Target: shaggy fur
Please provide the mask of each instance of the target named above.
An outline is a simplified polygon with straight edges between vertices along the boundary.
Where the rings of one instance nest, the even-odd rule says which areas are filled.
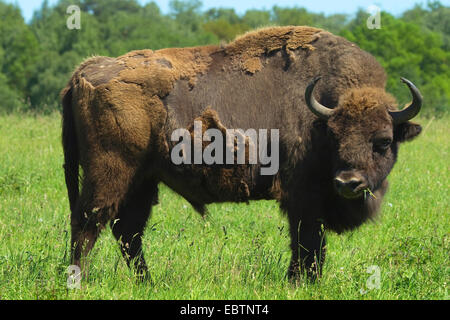
[[[232,57],[233,64],[242,70],[252,74],[262,69],[263,65],[260,57],[282,49],[286,54],[290,55],[290,52],[300,48],[314,50],[314,48],[310,43],[314,41],[322,30],[311,27],[301,27],[287,26],[277,28],[269,27],[246,33],[246,34],[235,39],[235,41],[228,45],[225,49],[226,54]]]
[[[74,73],[67,87],[63,92],[63,139],[66,181],[71,208],[72,252],[74,263],[79,264],[93,246],[101,229],[109,222],[128,264],[133,263],[141,275],[146,274],[146,264],[142,254],[141,237],[152,206],[157,202],[157,184],[162,181],[189,201],[203,215],[207,203],[228,201],[239,202],[261,199],[276,199],[289,218],[292,254],[289,274],[293,276],[304,270],[312,277],[320,272],[325,250],[324,228],[340,232],[352,229],[375,216],[387,187],[386,179],[396,160],[399,143],[411,139],[420,133],[420,126],[409,122],[394,126],[388,111],[396,107],[395,100],[384,91],[386,77],[383,69],[372,56],[358,48],[355,44],[322,30],[308,27],[275,27],[251,32],[222,47],[210,46],[194,48],[134,51],[118,58],[94,57],[83,63]],[[192,133],[194,120],[203,121],[203,132],[210,128],[218,128],[223,134],[226,129],[280,129],[280,171],[274,176],[259,176],[260,165],[174,165],[169,158],[174,144],[169,138],[175,129],[186,128]],[[348,200],[335,191],[333,181],[337,173],[357,174],[364,177],[376,198],[371,196]],[[309,111],[304,100],[305,87],[317,74],[323,77],[314,90],[316,99],[336,111],[328,121],[320,120]],[[387,149],[382,152],[376,148],[380,139],[394,139]],[[81,194],[78,189],[79,165],[83,170]]]

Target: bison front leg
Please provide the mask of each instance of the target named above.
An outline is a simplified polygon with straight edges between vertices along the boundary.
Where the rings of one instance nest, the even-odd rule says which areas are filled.
[[[289,219],[290,225],[291,246],[292,254],[290,265],[288,271],[288,277],[291,279],[298,279],[302,274],[306,274],[309,279],[315,281],[321,274],[323,265],[325,258],[325,249],[326,245],[323,225],[318,221],[301,221],[298,217],[290,215]]]
[[[157,203],[157,195],[158,191],[156,182],[146,182],[133,191],[119,210],[118,218],[110,222],[112,231],[119,244],[123,256],[128,266],[134,269],[140,281],[150,279],[142,248],[142,238],[144,229],[151,212],[151,206]]]

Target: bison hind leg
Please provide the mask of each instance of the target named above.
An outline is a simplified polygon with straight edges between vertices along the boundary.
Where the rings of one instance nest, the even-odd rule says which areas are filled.
[[[157,181],[149,180],[142,183],[131,190],[129,194],[119,208],[117,218],[110,222],[111,229],[114,236],[118,242],[122,254],[128,266],[134,270],[139,280],[151,280],[142,248],[142,237],[148,219],[150,215],[152,206],[157,203],[158,193]]]
[[[75,209],[72,214],[71,219],[71,232],[72,230],[71,248],[72,264],[79,266],[83,271],[84,276],[87,278],[89,271],[89,264],[87,260],[87,256],[94,246],[102,230],[104,229],[109,217],[116,214],[116,206],[100,208],[94,207],[94,208],[83,205],[82,198],[78,201]]]
[[[72,235],[71,246],[72,264],[77,265],[82,268],[84,274],[87,278],[88,272],[88,265],[87,256],[94,246],[102,230],[104,229],[108,222],[114,220],[117,216],[121,205],[130,189],[132,178],[136,171],[132,168],[128,168],[124,166],[118,166],[114,167],[105,162],[103,166],[98,165],[98,168],[103,168],[104,171],[96,170],[96,175],[89,172],[84,174],[81,195],[78,199],[71,216],[71,227]]]

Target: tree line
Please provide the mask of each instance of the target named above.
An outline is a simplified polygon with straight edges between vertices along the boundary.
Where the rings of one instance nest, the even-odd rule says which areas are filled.
[[[59,92],[65,85],[75,67],[87,57],[95,55],[118,56],[132,50],[217,44],[231,41],[238,35],[255,28],[274,25],[309,25],[325,29],[353,41],[363,49],[373,54],[386,70],[389,75],[387,89],[403,103],[407,103],[410,98],[408,90],[399,81],[400,76],[408,78],[419,87],[424,97],[424,114],[437,114],[450,110],[450,8],[437,1],[429,2],[425,5],[416,5],[397,17],[381,11],[381,29],[369,29],[366,24],[369,14],[363,8],[355,9],[356,15],[337,14],[327,15],[314,13],[300,7],[287,8],[275,6],[268,10],[248,10],[243,14],[236,13],[234,9],[218,8],[203,10],[200,0],[171,0],[170,11],[165,15],[153,1],[142,6],[137,0],[61,0],[51,7],[46,0],[29,21],[25,21],[18,6],[0,1],[0,112],[29,111],[45,113],[60,109]],[[67,26],[67,8],[74,4],[80,7],[81,30],[70,30]]]

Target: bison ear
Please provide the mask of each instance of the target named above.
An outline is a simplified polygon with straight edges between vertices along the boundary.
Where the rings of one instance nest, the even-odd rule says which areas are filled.
[[[420,134],[422,130],[422,128],[419,124],[408,121],[397,125],[394,130],[394,137],[395,141],[400,142],[410,141]]]

